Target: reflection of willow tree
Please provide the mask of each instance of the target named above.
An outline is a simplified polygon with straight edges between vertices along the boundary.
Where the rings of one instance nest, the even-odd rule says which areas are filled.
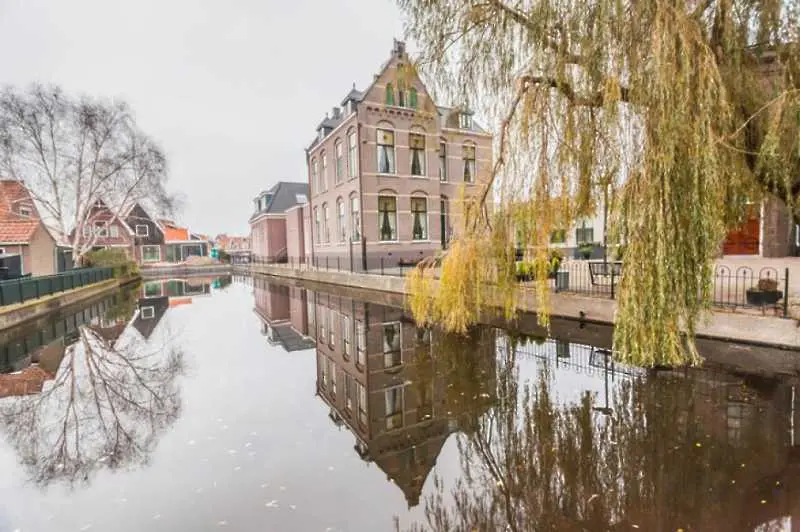
[[[780,469],[785,451],[774,438],[782,432],[769,425],[771,418],[761,414],[750,417],[736,440],[728,440],[725,422],[725,391],[721,389],[680,378],[653,375],[625,381],[617,386],[610,401],[614,411],[608,418],[593,410],[597,398],[587,393],[577,402],[565,404],[555,402],[551,373],[545,368],[531,385],[520,385],[515,349],[506,349],[497,361],[497,399],[489,412],[478,420],[475,429],[458,436],[462,474],[448,493],[442,478],[435,478],[435,489],[425,502],[426,528],[438,531],[509,530],[629,530],[635,525],[642,530],[710,529],[735,530],[748,504],[759,506],[767,503],[749,495],[754,484],[770,470]]]
[[[180,399],[176,379],[182,370],[182,353],[167,346],[148,346],[136,341],[115,341],[104,338],[99,328],[81,327],[77,342],[65,348],[64,356],[54,380],[46,383],[40,394],[6,400],[0,407],[0,421],[5,428],[9,441],[30,471],[33,481],[43,485],[55,480],[88,480],[90,474],[103,466],[113,469],[146,463],[162,431],[177,419],[180,409]]]

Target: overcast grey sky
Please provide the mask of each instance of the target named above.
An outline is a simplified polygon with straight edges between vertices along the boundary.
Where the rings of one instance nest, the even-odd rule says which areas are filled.
[[[186,204],[179,218],[200,233],[246,232],[254,195],[279,180],[305,181],[304,147],[314,138],[316,124],[345,96],[354,81],[362,90],[389,54],[393,37],[402,37],[402,20],[393,0],[139,0],[135,2],[108,0],[0,0],[0,84],[26,85],[35,81],[60,84],[67,91],[123,98],[134,108],[140,127],[161,142],[170,160],[170,187],[185,194]]]

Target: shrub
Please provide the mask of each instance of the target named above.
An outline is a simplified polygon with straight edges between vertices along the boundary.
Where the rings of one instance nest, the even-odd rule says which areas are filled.
[[[112,248],[88,252],[83,258],[83,263],[85,267],[108,268],[112,268],[114,277],[127,277],[138,273],[138,267],[136,263],[132,261],[124,250]]]

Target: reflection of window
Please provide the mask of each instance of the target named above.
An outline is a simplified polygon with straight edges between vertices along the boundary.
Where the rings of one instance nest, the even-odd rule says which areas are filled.
[[[412,240],[427,240],[428,236],[427,198],[411,198],[412,226]]]
[[[100,221],[96,222],[94,222],[94,230],[96,235],[100,237],[106,237],[107,235],[107,231],[106,222]]]
[[[382,328],[383,334],[383,342],[384,364],[384,368],[392,368],[402,364],[401,335],[401,323],[391,323],[389,324],[384,324]]]
[[[353,404],[352,394],[353,396],[353,378],[350,374],[346,373],[344,375],[344,387],[345,405],[345,409],[349,414],[352,410]]]
[[[472,116],[468,113],[460,113],[459,118],[459,127],[462,129],[472,129]]]
[[[425,176],[425,135],[417,134],[410,133],[409,137],[411,164],[411,175],[418,176]]]
[[[358,323],[356,332],[357,336],[357,360],[356,358],[357,365],[364,366],[366,365],[366,329],[363,323]]]
[[[161,250],[160,246],[154,245],[150,245],[148,246],[142,246],[142,260],[145,262],[157,262],[161,260]]]
[[[475,179],[475,147],[471,145],[465,145],[463,148],[464,170],[463,178],[465,183],[473,183]]]
[[[367,397],[366,390],[365,386],[358,382],[355,383],[356,389],[356,399],[358,411],[358,420],[361,425],[366,425],[367,421],[367,415],[366,411],[367,405]]]
[[[352,335],[352,331],[351,320],[349,316],[342,316],[342,329],[343,353],[345,356],[349,356],[351,352]]]
[[[337,368],[334,362],[329,359],[326,359],[330,367],[329,373],[330,377],[331,389],[331,393],[335,396],[337,392]]]
[[[141,310],[141,315],[142,319],[153,319],[155,315],[155,308],[152,306],[148,306],[146,307],[142,307]]]
[[[323,343],[327,340],[327,314],[328,310],[326,307],[322,307],[320,314],[320,342]]]
[[[162,295],[162,284],[159,282],[152,282],[150,283],[145,283],[144,288],[144,297],[158,297]]]
[[[119,227],[116,225],[111,225],[109,229],[111,239],[112,238],[118,238],[119,236]]]
[[[320,354],[318,355],[319,361],[319,365],[321,369],[321,384],[322,389],[327,388],[329,379],[328,376],[329,369],[328,364],[328,359]]]
[[[396,198],[389,196],[379,196],[378,200],[379,206],[379,228],[381,241],[393,241],[397,240],[397,215]]]
[[[329,308],[328,313],[328,332],[329,334],[328,343],[331,348],[335,347],[335,338],[336,322],[336,318],[337,312]]]
[[[361,225],[360,216],[360,210],[359,199],[356,195],[350,198],[351,222],[351,239],[353,242],[357,242],[361,240],[360,225]]]
[[[439,158],[439,175],[440,181],[445,182],[447,181],[447,146],[445,141],[440,141]]]
[[[378,172],[385,174],[395,174],[395,154],[394,131],[379,129],[377,132],[377,144]]]
[[[385,390],[385,404],[386,426],[389,430],[403,426],[403,417],[402,419],[404,390],[402,386],[395,387]]]
[[[143,225],[137,224],[135,227],[135,232],[136,236],[141,237],[145,237],[149,236],[149,229],[148,225]]]

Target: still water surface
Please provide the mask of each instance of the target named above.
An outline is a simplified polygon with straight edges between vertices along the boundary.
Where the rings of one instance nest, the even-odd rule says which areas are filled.
[[[785,378],[765,378],[713,368],[657,373],[615,365],[603,350],[588,345],[481,326],[462,338],[419,327],[400,309],[258,279],[226,278],[152,281],[0,342],[0,531],[164,531],[599,530],[790,530],[800,524],[800,456],[796,449],[795,381]]]

